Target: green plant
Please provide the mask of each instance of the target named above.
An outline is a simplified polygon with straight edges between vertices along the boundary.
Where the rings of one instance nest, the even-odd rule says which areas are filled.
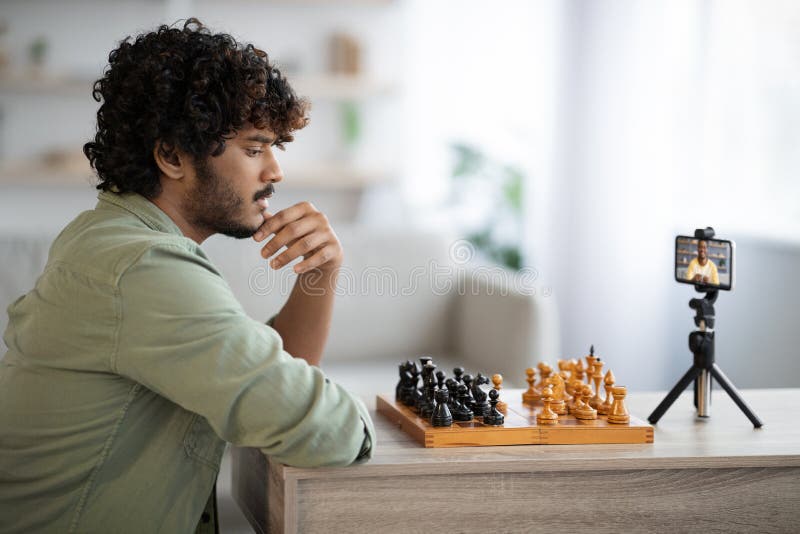
[[[521,238],[523,195],[525,176],[521,169],[516,166],[502,163],[489,157],[473,146],[462,143],[454,143],[452,147],[455,157],[452,173],[453,180],[458,181],[460,186],[477,186],[484,191],[496,191],[500,194],[486,195],[492,203],[489,216],[475,229],[471,231],[466,237],[476,248],[492,260],[517,271],[522,268]]]

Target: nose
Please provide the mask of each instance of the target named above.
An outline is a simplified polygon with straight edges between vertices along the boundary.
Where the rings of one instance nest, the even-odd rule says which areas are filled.
[[[272,150],[268,150],[269,157],[265,158],[265,164],[260,177],[261,181],[265,183],[276,183],[282,181],[283,177],[282,170]]]

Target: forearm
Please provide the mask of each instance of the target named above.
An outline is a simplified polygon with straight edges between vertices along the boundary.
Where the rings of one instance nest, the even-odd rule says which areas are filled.
[[[286,303],[273,321],[273,325],[283,339],[284,349],[291,355],[305,359],[311,365],[319,365],[331,327],[335,291],[338,269],[327,271],[316,270],[300,274]]]

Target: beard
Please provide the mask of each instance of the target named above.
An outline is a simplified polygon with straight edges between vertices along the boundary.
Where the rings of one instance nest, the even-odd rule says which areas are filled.
[[[211,233],[218,233],[238,239],[250,238],[261,225],[252,226],[245,221],[250,203],[241,197],[234,189],[231,180],[217,173],[209,166],[207,161],[202,161],[195,164],[195,168],[197,179],[197,188],[187,196],[186,209],[188,217],[193,224]],[[252,201],[272,193],[272,183],[254,195]]]

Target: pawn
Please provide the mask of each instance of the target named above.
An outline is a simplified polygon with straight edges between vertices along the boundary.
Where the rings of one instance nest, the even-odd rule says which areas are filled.
[[[614,386],[615,378],[610,368],[605,375],[604,382],[605,393],[606,393],[605,399],[597,408],[599,414],[604,415],[608,415],[611,411],[612,404],[611,399],[612,399],[611,388]]]
[[[453,418],[447,404],[449,396],[447,389],[438,389],[435,395],[436,404],[431,417],[431,422],[434,427],[447,427],[451,426],[453,422]]]
[[[540,394],[536,390],[534,386],[535,378],[535,370],[532,368],[527,368],[525,372],[527,376],[526,381],[529,385],[528,390],[523,393],[522,398],[524,403],[533,403],[540,399]]]
[[[584,385],[582,390],[581,401],[582,406],[578,409],[576,409],[574,414],[577,419],[586,420],[592,420],[597,418],[597,411],[589,405],[589,401],[592,395],[592,391],[590,386]]]
[[[452,413],[453,418],[457,421],[468,422],[474,418],[474,414],[469,407],[469,396],[467,388],[464,384],[460,384],[457,386],[458,396],[458,400],[455,404],[455,408]]]
[[[457,384],[461,384],[462,382],[462,376],[465,372],[464,368],[459,366],[453,369],[453,373]]]
[[[552,372],[552,367],[545,362],[540,362],[537,366],[540,376],[540,381],[537,387],[539,391],[543,391],[543,390],[547,383],[547,381]]]
[[[492,377],[492,381],[494,389],[498,392],[498,397],[502,386],[503,378],[501,374],[494,374]],[[502,401],[498,401],[497,405],[497,409],[502,413],[506,413],[507,409],[507,404]]]
[[[624,403],[624,399],[627,392],[626,387],[622,386],[615,386],[610,389],[614,398],[611,410],[608,416],[608,422],[616,424],[628,424],[630,421],[630,416]]]
[[[504,424],[504,416],[497,408],[499,401],[499,393],[496,389],[492,389],[488,392],[490,407],[489,412],[485,415],[483,420],[484,424],[492,426],[500,426]]]
[[[537,416],[537,423],[541,425],[555,425],[558,421],[558,414],[551,409],[551,404],[553,400],[553,393],[551,385],[547,385],[542,392],[542,399],[545,407],[542,410]]]
[[[438,389],[442,389],[444,388],[445,380],[445,372],[442,370],[438,370],[435,374]]]
[[[449,396],[448,405],[452,413],[455,409],[458,401],[458,397],[457,390],[458,386],[454,378],[447,378],[445,382],[445,386],[448,391]]]

